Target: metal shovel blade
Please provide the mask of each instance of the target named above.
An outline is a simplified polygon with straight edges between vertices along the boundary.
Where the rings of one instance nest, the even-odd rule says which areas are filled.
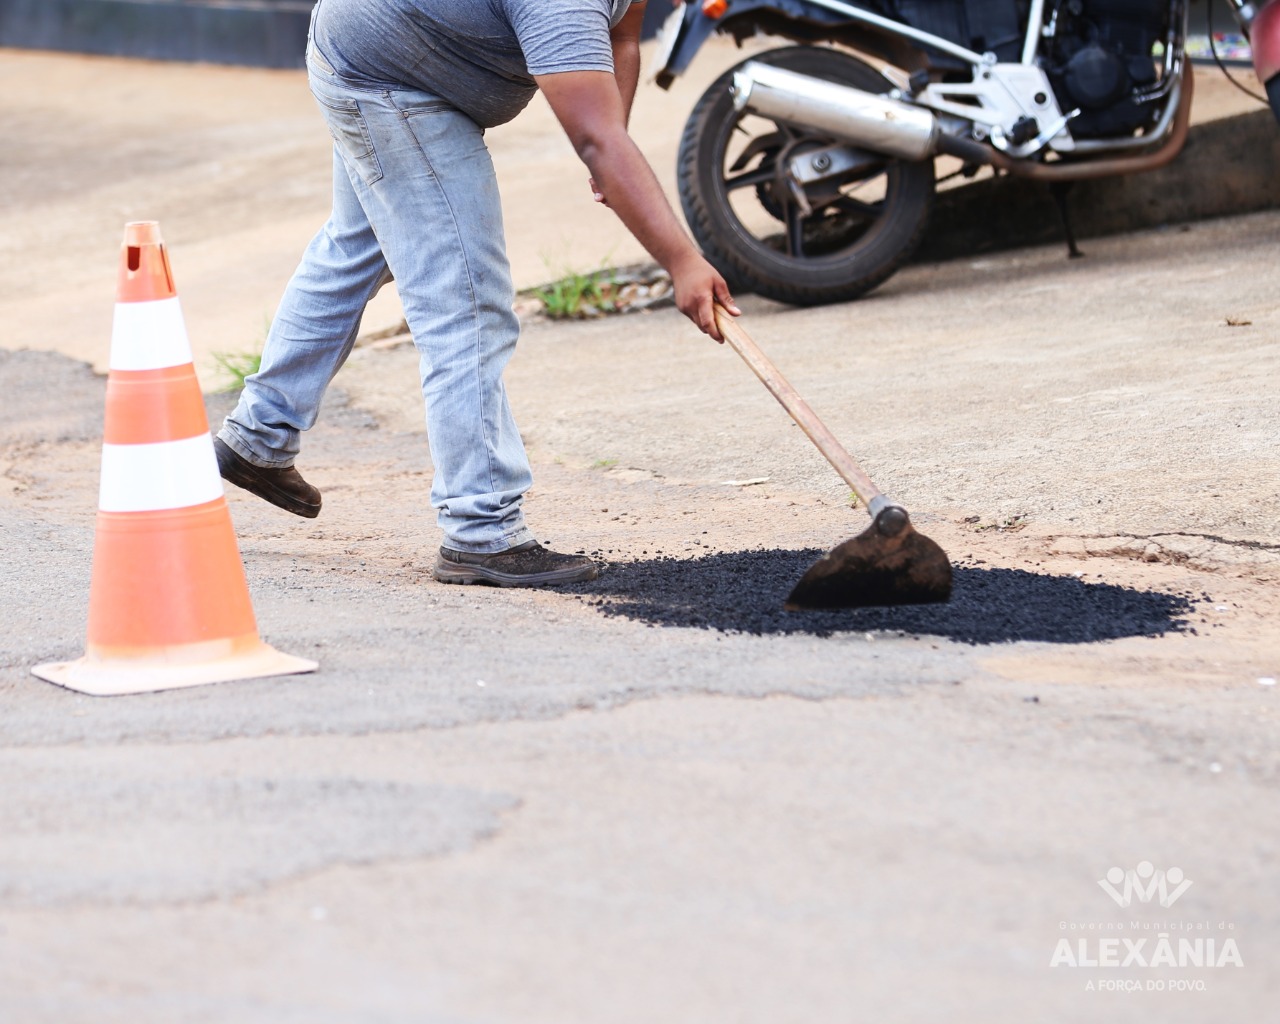
[[[812,566],[792,590],[784,604],[786,610],[826,609],[942,602],[950,599],[953,569],[943,550],[933,541],[915,532],[905,509],[888,500],[737,321],[718,304],[713,308],[722,337],[741,357],[866,506],[873,522],[865,532],[839,545]]]
[[[879,516],[864,532],[842,543],[813,564],[793,588],[783,607],[791,611],[902,605],[945,602],[949,599],[952,587],[952,567],[946,555],[937,543],[914,530],[909,521],[892,524],[882,523]],[[895,533],[885,533],[885,525],[898,527]]]

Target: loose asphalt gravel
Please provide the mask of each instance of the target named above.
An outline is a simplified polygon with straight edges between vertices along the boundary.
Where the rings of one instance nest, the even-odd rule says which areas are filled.
[[[713,554],[691,559],[661,557],[629,563],[605,564],[600,580],[567,588],[606,615],[627,617],[657,626],[705,628],[722,632],[761,635],[804,633],[823,637],[845,632],[897,632],[941,637],[973,645],[1025,641],[1071,644],[1188,631],[1194,597],[1190,594],[1174,595],[1016,569],[974,565],[955,566],[952,598],[944,604],[823,611],[786,612],[782,604],[791,586],[823,552],[819,549],[771,549]]]

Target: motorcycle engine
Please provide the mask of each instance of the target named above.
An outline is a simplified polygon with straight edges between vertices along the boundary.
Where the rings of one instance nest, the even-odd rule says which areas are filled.
[[[1063,111],[1079,109],[1080,113],[1069,125],[1075,138],[1103,138],[1127,135],[1151,123],[1153,104],[1135,99],[1134,93],[1157,82],[1153,53],[1154,44],[1165,37],[1171,5],[1167,0],[1066,0],[1057,5],[1056,29],[1045,68]]]

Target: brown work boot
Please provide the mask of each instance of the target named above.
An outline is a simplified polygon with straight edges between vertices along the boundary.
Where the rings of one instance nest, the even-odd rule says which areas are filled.
[[[502,552],[485,554],[459,551],[442,546],[433,573],[435,579],[443,583],[481,583],[504,587],[528,587],[576,583],[598,578],[599,566],[586,556],[559,554],[543,547],[536,541],[529,541]]]
[[[302,517],[315,518],[320,513],[322,499],[319,490],[307,483],[294,467],[271,469],[256,466],[243,458],[219,438],[215,437],[213,442],[220,474],[223,478],[277,506]]]

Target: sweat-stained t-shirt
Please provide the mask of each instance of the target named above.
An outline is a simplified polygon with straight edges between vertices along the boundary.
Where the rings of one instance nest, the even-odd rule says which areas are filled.
[[[504,123],[518,115],[537,90],[532,76],[583,70],[614,71],[610,33],[634,0],[319,0],[313,23],[312,44],[340,77],[358,86],[415,88],[446,99],[485,128]]]

